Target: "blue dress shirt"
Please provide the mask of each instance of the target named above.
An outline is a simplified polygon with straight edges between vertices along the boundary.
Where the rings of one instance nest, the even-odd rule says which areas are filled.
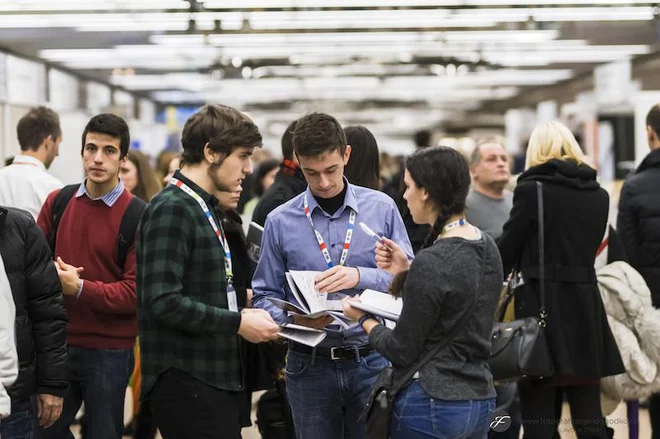
[[[287,284],[285,274],[289,270],[303,270],[326,271],[327,266],[312,228],[304,212],[304,197],[306,193],[314,226],[324,239],[334,265],[339,263],[348,226],[351,209],[356,211],[357,216],[352,239],[345,266],[358,268],[360,279],[357,288],[330,294],[328,299],[334,300],[358,293],[365,289],[386,291],[393,276],[376,267],[374,251],[375,240],[362,231],[358,224],[362,221],[380,236],[384,236],[398,243],[409,257],[413,258],[412,248],[403,221],[393,200],[383,193],[363,187],[350,185],[344,180],[348,187],[343,205],[332,215],[322,210],[308,187],[306,191],[276,209],[268,215],[263,234],[260,258],[252,283],[253,293],[253,306],[267,310],[280,325],[288,320],[286,312],[271,304],[267,297],[273,297],[297,303]],[[340,327],[332,325],[327,337],[320,346],[347,346],[367,344],[368,338],[360,326],[354,323],[348,330],[334,329]]]

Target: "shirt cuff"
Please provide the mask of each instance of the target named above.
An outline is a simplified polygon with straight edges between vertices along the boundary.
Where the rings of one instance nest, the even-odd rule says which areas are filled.
[[[79,298],[83,290],[83,288],[84,280],[81,279],[80,281],[80,285],[77,293],[75,299],[76,297],[76,301]]]
[[[358,289],[377,289],[378,277],[378,269],[369,267],[356,267],[358,271],[359,275],[359,281],[356,287]]]

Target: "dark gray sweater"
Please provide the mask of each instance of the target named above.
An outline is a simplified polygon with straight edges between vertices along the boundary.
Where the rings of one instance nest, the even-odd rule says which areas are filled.
[[[396,328],[392,330],[380,325],[374,328],[370,335],[370,343],[379,352],[391,361],[396,368],[406,368],[411,366],[437,343],[441,341],[469,307],[477,293],[478,304],[462,329],[451,342],[420,370],[420,384],[428,395],[437,399],[452,400],[488,399],[496,396],[491,373],[487,363],[490,354],[493,317],[502,286],[503,272],[500,254],[492,238],[483,233],[481,239],[471,240],[456,237],[442,239],[418,253],[412,264],[404,286],[404,304],[401,316]],[[479,285],[479,279],[486,249],[486,268],[483,284]]]

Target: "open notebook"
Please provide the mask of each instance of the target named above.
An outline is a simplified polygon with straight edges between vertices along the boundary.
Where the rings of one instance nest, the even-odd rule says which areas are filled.
[[[325,331],[293,324],[282,324],[279,335],[282,337],[307,346],[314,347],[321,343],[326,338],[327,334]]]
[[[382,317],[393,322],[397,322],[401,313],[403,305],[403,302],[401,298],[396,298],[390,294],[368,289],[360,295],[360,302],[351,302],[351,306],[359,309],[374,315]]]
[[[351,320],[343,314],[342,308],[342,304],[340,300],[328,300],[328,295],[320,292],[316,289],[314,279],[321,272],[317,271],[291,271],[286,273],[287,282],[296,300],[297,304],[271,297],[267,299],[276,306],[290,313],[304,317],[313,319],[328,315],[332,317],[338,323],[345,328],[348,328]]]

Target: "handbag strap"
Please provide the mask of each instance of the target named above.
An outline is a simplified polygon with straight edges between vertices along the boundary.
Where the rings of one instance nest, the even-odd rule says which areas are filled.
[[[537,209],[538,213],[538,234],[539,256],[539,294],[540,316],[539,325],[545,327],[546,323],[545,321],[547,314],[545,304],[545,256],[544,233],[544,214],[543,187],[541,181],[536,181],[538,205]]]
[[[434,357],[457,336],[459,331],[464,327],[476,306],[478,302],[479,292],[483,283],[487,263],[488,249],[488,237],[482,232],[484,243],[484,251],[479,284],[471,305],[461,316],[458,322],[451,328],[446,337],[435,346],[400,378],[394,380],[393,389],[395,392],[402,388],[413,378],[416,373]]]

